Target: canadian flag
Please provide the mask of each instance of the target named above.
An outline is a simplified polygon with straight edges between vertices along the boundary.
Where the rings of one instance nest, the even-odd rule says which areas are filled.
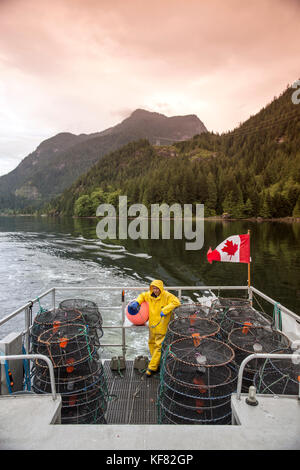
[[[207,258],[210,264],[213,261],[230,262],[249,263],[251,262],[250,253],[250,234],[245,234],[243,235],[235,235],[231,236],[226,239],[213,250],[210,247],[207,253]]]

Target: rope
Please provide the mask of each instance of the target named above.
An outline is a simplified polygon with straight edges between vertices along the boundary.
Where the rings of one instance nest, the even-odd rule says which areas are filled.
[[[36,300],[38,301],[39,305],[39,309],[38,313],[48,312],[47,311],[47,309],[44,309],[41,305],[39,297],[37,297]]]
[[[282,375],[282,377],[281,377],[272,383],[268,385],[263,389],[261,393],[263,394],[265,391],[269,389],[270,391],[270,387],[271,387],[282,380],[282,379],[286,378],[289,379],[289,376],[287,375]],[[271,393],[273,393],[272,391]]]
[[[122,379],[123,378],[124,378],[123,374],[121,372],[120,360],[118,356],[118,361],[117,359],[118,363],[118,373]]]
[[[281,310],[277,302],[274,306],[273,313],[273,324],[276,330],[278,330],[282,331],[282,319]]]
[[[10,379],[10,376],[11,372],[8,366],[8,363],[5,359],[4,364],[6,378],[6,382],[9,394],[12,394],[12,385],[13,387],[12,375]],[[0,354],[4,356],[5,354],[1,351],[0,350]]]
[[[83,332],[82,334],[84,335],[86,340],[88,352],[91,360],[92,361],[93,359],[90,348],[88,338],[87,332],[87,328],[86,327],[82,327],[84,328],[78,330],[79,332]]]
[[[23,359],[24,373],[24,379],[23,390],[27,389],[27,391],[31,391],[31,386],[30,373],[29,360],[27,359]],[[24,345],[22,345],[22,354],[26,355],[26,351]]]

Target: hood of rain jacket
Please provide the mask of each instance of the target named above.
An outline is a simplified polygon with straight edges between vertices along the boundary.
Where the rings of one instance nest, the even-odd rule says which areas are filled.
[[[136,300],[141,304],[144,301],[148,302],[149,308],[149,327],[155,329],[155,333],[161,334],[165,334],[167,330],[168,324],[170,320],[171,316],[173,310],[180,305],[179,299],[174,295],[164,289],[163,281],[159,280],[155,280],[151,282],[149,291],[141,293]],[[159,287],[160,291],[159,296],[155,297],[151,296],[153,286]],[[161,310],[167,317],[160,317]]]

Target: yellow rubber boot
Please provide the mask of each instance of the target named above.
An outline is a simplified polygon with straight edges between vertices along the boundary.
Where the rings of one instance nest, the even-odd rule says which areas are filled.
[[[160,364],[162,343],[164,339],[165,335],[163,334],[155,334],[154,332],[154,342],[153,351],[151,355],[151,359],[148,365],[148,369],[151,371],[157,371],[158,368]]]

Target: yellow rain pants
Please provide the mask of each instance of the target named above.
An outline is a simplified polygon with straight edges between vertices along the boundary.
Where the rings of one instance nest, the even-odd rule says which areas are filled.
[[[178,298],[164,289],[163,281],[159,280],[155,280],[150,285],[150,290],[146,292],[141,293],[136,300],[140,304],[144,301],[148,302],[149,308],[149,340],[148,342],[151,359],[149,363],[148,368],[153,371],[157,370],[159,366],[161,357],[161,346],[166,334],[173,309],[179,306],[180,302]],[[160,288],[160,293],[158,297],[154,297],[151,295],[153,286]],[[161,310],[167,317],[160,317]]]

